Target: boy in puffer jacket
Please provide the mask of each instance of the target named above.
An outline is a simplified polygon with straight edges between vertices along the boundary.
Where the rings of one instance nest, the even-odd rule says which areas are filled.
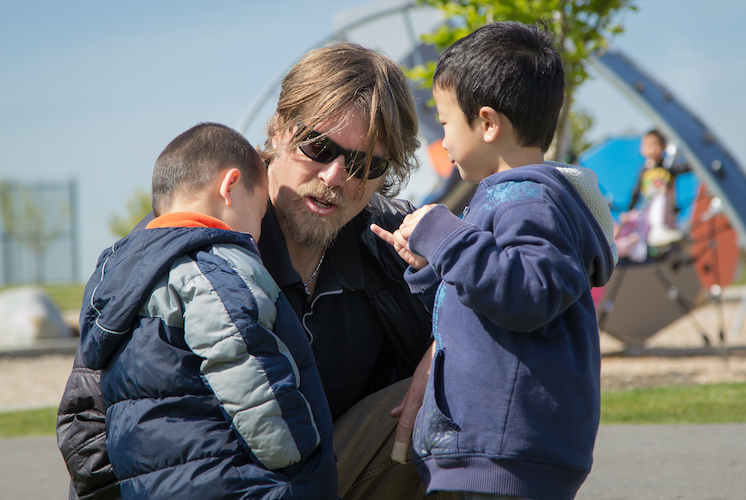
[[[178,136],[164,149],[154,167],[152,193],[153,219],[145,230],[134,232],[102,253],[96,269],[86,287],[81,318],[80,358],[87,367],[101,370],[101,389],[106,407],[107,449],[124,499],[241,499],[336,498],[336,467],[332,446],[332,421],[309,342],[296,316],[261,262],[256,245],[268,199],[266,169],[257,152],[241,134],[223,125],[203,122]]]
[[[599,335],[590,287],[605,285],[615,265],[612,218],[591,170],[545,163],[543,156],[552,141],[564,95],[564,72],[550,34],[539,28],[512,22],[492,23],[453,44],[439,59],[434,76],[433,95],[445,133],[443,145],[464,180],[480,184],[461,220],[442,205],[428,205],[407,216],[394,234],[371,227],[411,265],[405,275],[412,291],[433,307],[433,332],[436,348],[424,400],[415,424],[412,444],[415,464],[429,492],[457,491],[461,500],[492,499],[571,500],[589,473],[600,414],[600,362]],[[396,442],[392,457],[402,456],[407,443]]]

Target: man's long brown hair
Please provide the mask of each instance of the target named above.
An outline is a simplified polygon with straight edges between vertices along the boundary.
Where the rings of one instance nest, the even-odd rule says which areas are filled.
[[[310,51],[292,68],[283,81],[276,111],[265,127],[267,138],[262,154],[268,162],[277,152],[271,142],[275,135],[291,134],[299,125],[312,129],[330,118],[336,119],[334,130],[345,128],[352,112],[362,112],[369,123],[365,151],[368,158],[372,157],[376,141],[381,140],[386,146],[393,163],[379,192],[386,196],[395,196],[418,165],[414,155],[420,144],[417,138],[418,123],[415,103],[407,80],[401,68],[391,59],[359,45],[350,43],[338,43]],[[295,149],[305,138],[296,134],[288,146]],[[364,190],[365,180],[361,185],[360,194]],[[366,162],[366,178],[370,162]]]

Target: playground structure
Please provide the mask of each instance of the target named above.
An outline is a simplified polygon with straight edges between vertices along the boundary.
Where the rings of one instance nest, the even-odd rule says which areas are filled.
[[[705,342],[709,344],[711,335],[689,313],[705,300],[721,304],[723,288],[732,282],[740,261],[740,242],[746,241],[746,195],[746,174],[712,132],[665,87],[644,72],[620,52],[609,49],[592,62],[600,74],[647,114],[689,165],[696,178],[690,187],[696,188],[684,208],[689,215],[687,246],[677,247],[660,258],[637,264],[621,261],[608,285],[597,294],[597,312],[601,329],[624,342],[632,352],[637,352],[652,335],[678,318],[688,314]],[[369,45],[371,39],[382,44],[378,47],[408,68],[438,57],[433,48],[419,42],[419,33],[430,31],[441,22],[432,10],[407,2],[399,6],[372,12],[364,9],[318,45],[341,40],[357,41]],[[475,186],[460,179],[441,144],[443,133],[433,109],[427,105],[431,96],[428,90],[414,88],[418,109],[422,147],[419,153],[422,167],[401,195],[416,204],[444,203],[455,213],[460,213],[473,195]],[[271,113],[271,98],[278,93],[284,70],[266,88],[244,115],[236,128],[246,135],[263,109]],[[746,294],[730,332],[737,335],[746,315]],[[726,341],[725,326],[721,319],[716,334],[723,346]],[[594,169],[604,185],[604,173],[597,167],[587,165]],[[589,155],[581,155],[578,161],[592,163]],[[637,168],[639,164],[621,164],[622,169]],[[372,33],[386,32],[386,41]],[[380,23],[386,23],[387,30],[380,30]],[[619,169],[621,165],[615,164],[609,170]]]
[[[722,311],[722,290],[734,280],[740,260],[739,242],[746,241],[746,199],[742,194],[746,188],[746,176],[743,170],[707,127],[668,90],[645,73],[620,53],[610,50],[601,56],[595,63],[600,72],[646,113],[681,154],[700,184],[687,187],[693,196],[682,206],[689,215],[683,223],[688,230],[687,245],[676,247],[666,255],[640,264],[621,262],[609,283],[596,302],[600,328],[621,340],[633,351],[638,351],[649,337],[674,320],[687,314],[705,343],[710,344],[712,335],[690,315],[692,309],[705,300],[714,303],[719,311],[715,335],[723,346],[727,340]],[[580,163],[595,169],[603,186],[604,182],[603,167],[590,161],[596,152],[590,151],[579,158]],[[740,312],[730,330],[732,335],[738,334],[744,316]],[[746,308],[746,295],[742,300],[741,309]]]

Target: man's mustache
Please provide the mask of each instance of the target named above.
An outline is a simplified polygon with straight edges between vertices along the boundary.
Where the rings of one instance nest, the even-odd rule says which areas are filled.
[[[317,199],[322,202],[336,205],[340,210],[346,210],[349,202],[341,187],[328,187],[318,180],[314,180],[301,185],[296,191],[297,198],[301,199],[305,197],[309,197]]]

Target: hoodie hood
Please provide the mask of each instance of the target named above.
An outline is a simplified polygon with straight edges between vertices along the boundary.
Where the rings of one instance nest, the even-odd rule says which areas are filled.
[[[487,178],[499,183],[510,181],[531,181],[546,185],[559,206],[563,206],[569,219],[580,217],[586,217],[589,223],[576,226],[581,230],[579,243],[590,284],[594,287],[600,287],[607,283],[617,261],[616,246],[613,241],[613,220],[609,209],[598,187],[597,178],[594,172],[586,168],[562,164],[553,163],[549,164],[529,165],[503,172]]]
[[[618,250],[614,240],[614,223],[608,203],[601,192],[598,186],[598,178],[594,171],[589,168],[550,161],[546,161],[545,163],[554,167],[571,183],[583,200],[602,230],[613,256],[614,265],[618,264]]]

